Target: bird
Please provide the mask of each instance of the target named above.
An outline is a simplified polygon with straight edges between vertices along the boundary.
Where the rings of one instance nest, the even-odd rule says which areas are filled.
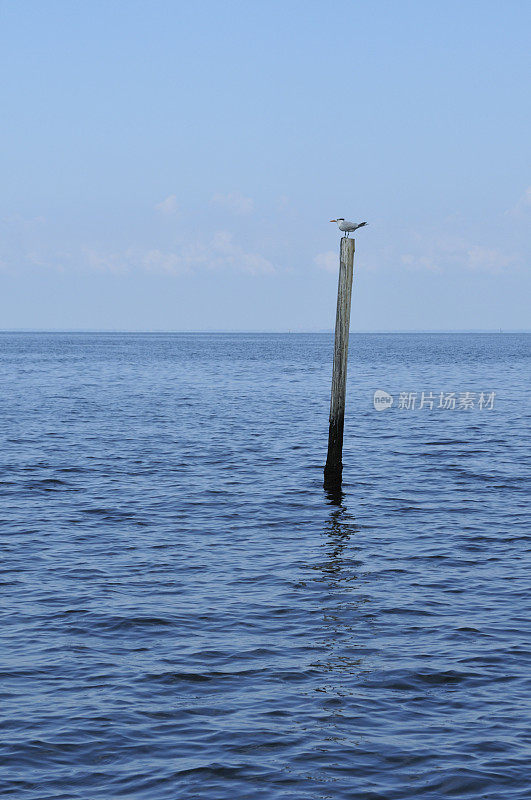
[[[355,223],[347,221],[343,218],[338,218],[330,221],[331,222],[336,222],[339,228],[342,232],[346,232],[346,236],[348,237],[350,232],[354,232],[359,228],[364,226],[368,224],[367,222]]]

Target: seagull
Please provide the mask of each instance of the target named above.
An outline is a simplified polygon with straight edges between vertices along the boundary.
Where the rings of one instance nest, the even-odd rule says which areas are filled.
[[[346,236],[348,237],[349,233],[353,232],[359,228],[364,226],[368,224],[367,222],[355,223],[347,221],[343,218],[339,218],[329,221],[332,222],[336,222],[339,228],[342,232],[346,232]]]

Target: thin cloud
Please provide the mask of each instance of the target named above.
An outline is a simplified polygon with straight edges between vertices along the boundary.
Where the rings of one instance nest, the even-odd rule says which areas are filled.
[[[488,247],[471,243],[459,238],[441,236],[433,240],[427,241],[423,240],[419,237],[417,251],[404,254],[398,260],[404,268],[412,270],[421,270],[435,272],[442,272],[448,270],[464,269],[478,272],[499,273],[513,269],[518,267],[521,259],[513,253],[507,252],[495,247]]]
[[[173,215],[177,213],[179,209],[178,207],[176,195],[175,194],[171,194],[162,201],[160,203],[156,204],[155,209],[160,213],[166,215]]]
[[[484,271],[494,273],[498,273],[513,267],[517,265],[517,257],[503,252],[498,249],[474,245],[467,252],[467,266],[473,270]]]
[[[85,248],[76,256],[70,253],[66,259],[63,253],[61,259],[47,258],[42,266],[75,270],[92,270],[100,272],[109,272],[117,275],[138,272],[143,272],[176,276],[194,272],[213,270],[239,271],[253,275],[268,274],[276,271],[272,263],[261,254],[250,252],[237,243],[230,232],[220,231],[212,236],[208,243],[191,242],[175,250],[164,250],[156,248],[131,248],[121,251],[100,251],[93,248]]]
[[[250,214],[254,209],[254,202],[252,198],[245,196],[238,192],[234,192],[226,194],[217,194],[212,197],[211,201],[213,204],[226,209],[233,213],[240,215]]]
[[[432,257],[418,255],[414,255],[409,253],[402,256],[400,260],[403,266],[412,270],[425,270],[435,272],[440,272],[442,271],[439,265]]]
[[[505,212],[507,215],[514,216],[521,216],[530,212],[531,210],[531,186],[529,186],[513,207]]]
[[[247,251],[233,241],[233,235],[226,231],[222,231],[215,234],[212,241],[212,246],[213,254],[212,263],[216,268],[223,267],[227,267],[254,274],[273,273],[275,270],[271,262],[261,255]]]
[[[324,270],[328,272],[334,273],[338,271],[338,256],[336,252],[332,251],[327,251],[327,252],[316,255],[314,259],[314,262],[318,268]]]

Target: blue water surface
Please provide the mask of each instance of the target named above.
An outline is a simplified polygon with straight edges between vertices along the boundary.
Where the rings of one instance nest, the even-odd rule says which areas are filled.
[[[342,498],[328,496],[321,487],[326,450],[332,347],[331,335],[0,334],[1,654],[0,681],[0,795],[25,800],[316,800],[441,798],[515,800],[530,797],[529,554],[529,335],[351,335]],[[438,408],[440,392],[473,393],[474,408]],[[375,389],[389,391],[395,402],[384,412],[372,407]],[[399,393],[416,393],[415,408],[404,408]],[[495,393],[492,408],[480,408],[480,393]],[[436,399],[419,408],[423,391]]]

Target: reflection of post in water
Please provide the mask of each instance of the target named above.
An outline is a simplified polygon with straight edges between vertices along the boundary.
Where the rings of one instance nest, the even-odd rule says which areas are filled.
[[[333,485],[335,486],[325,488],[326,497],[329,505],[334,505],[343,508],[343,502],[344,494],[341,485]]]
[[[343,504],[339,495],[328,496],[328,514],[322,525],[320,547],[310,563],[306,562],[304,572],[313,571],[313,580],[299,584],[304,601],[310,600],[312,611],[307,648],[306,674],[307,678],[305,689],[311,709],[311,723],[317,751],[322,755],[328,754],[332,762],[357,745],[361,735],[359,731],[359,702],[355,697],[360,673],[363,669],[363,649],[366,627],[360,617],[360,600],[357,571],[359,564],[358,527],[354,517]],[[301,716],[299,723],[303,735],[308,736],[308,717]],[[321,775],[321,768],[316,764],[312,775],[318,780]]]
[[[341,500],[337,495],[329,496],[330,500],[330,504],[336,506],[331,512],[329,517],[325,525],[324,532],[328,540],[328,562],[323,563],[322,567],[323,573],[339,578],[343,570],[344,564],[344,560],[343,553],[349,542],[352,535],[357,532],[357,527],[355,521],[348,511],[346,507],[342,505]]]
[[[322,613],[318,642],[321,652],[313,665],[320,673],[316,680],[315,690],[320,698],[319,733],[322,750],[333,753],[335,748],[353,747],[356,743],[352,716],[353,698],[363,665],[362,642],[364,632],[360,620],[360,602],[357,569],[359,564],[356,537],[358,529],[354,518],[335,494],[329,498],[329,515],[323,527],[322,558],[314,567],[318,574],[317,579],[323,588],[319,597]]]

